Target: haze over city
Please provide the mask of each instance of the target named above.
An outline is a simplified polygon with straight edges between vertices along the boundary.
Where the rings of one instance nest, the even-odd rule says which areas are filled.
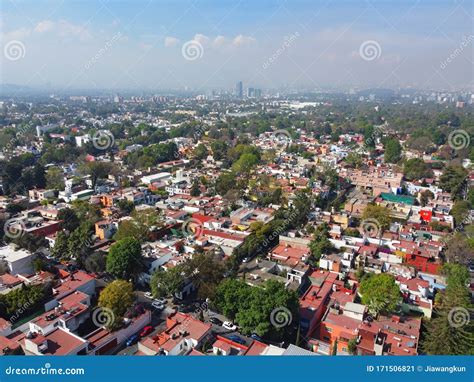
[[[269,89],[288,88],[386,88],[409,87],[428,90],[460,90],[473,88],[473,7],[471,1],[399,1],[390,3],[370,1],[347,1],[335,3],[328,1],[149,1],[120,2],[116,1],[99,1],[64,2],[53,0],[48,2],[26,1],[2,1],[1,31],[0,40],[3,52],[1,83],[33,87],[48,87],[61,90],[76,89],[197,89],[231,88],[239,79],[252,86]]]

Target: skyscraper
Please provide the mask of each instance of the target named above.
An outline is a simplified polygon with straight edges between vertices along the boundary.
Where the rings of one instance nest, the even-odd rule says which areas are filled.
[[[236,84],[236,97],[239,98],[243,98],[243,85],[242,81],[238,81]]]

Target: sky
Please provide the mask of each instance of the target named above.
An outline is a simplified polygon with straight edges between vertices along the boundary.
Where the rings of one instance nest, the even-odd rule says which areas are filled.
[[[306,89],[388,88],[409,87],[432,90],[474,90],[474,2],[470,0],[374,0],[370,1],[284,0],[174,0],[1,0],[0,5],[0,43],[2,51],[0,73],[0,83],[30,86],[48,86],[61,89],[140,89],[144,90],[175,89],[203,90],[234,87],[238,80],[244,81],[244,87]]]

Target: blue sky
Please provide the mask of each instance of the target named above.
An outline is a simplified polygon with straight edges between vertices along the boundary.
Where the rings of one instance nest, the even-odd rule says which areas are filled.
[[[230,87],[240,78],[249,86],[273,87],[386,87],[409,86],[448,90],[473,87],[473,51],[474,41],[473,2],[468,0],[426,1],[302,1],[228,1],[141,1],[122,0],[118,1],[35,1],[3,0],[1,12],[2,83],[41,85],[46,83],[65,88],[87,87],[170,88],[206,89],[216,87]],[[189,40],[198,48],[197,58],[189,58],[183,50]],[[373,57],[366,57],[361,49],[367,45],[375,50]],[[6,53],[13,47],[19,47],[19,58]]]

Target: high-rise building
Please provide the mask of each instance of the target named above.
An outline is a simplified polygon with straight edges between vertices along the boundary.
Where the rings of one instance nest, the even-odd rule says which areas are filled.
[[[242,81],[238,81],[236,85],[236,97],[239,98],[243,98],[243,85]]]

